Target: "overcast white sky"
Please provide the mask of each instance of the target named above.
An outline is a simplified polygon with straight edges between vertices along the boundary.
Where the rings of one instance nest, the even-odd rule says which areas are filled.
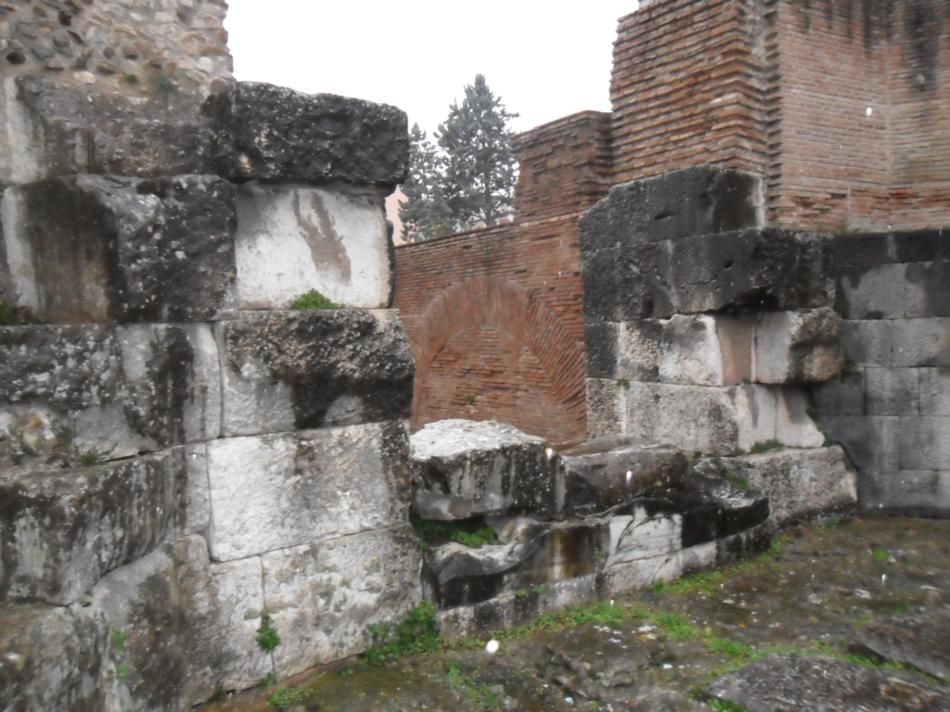
[[[450,102],[461,99],[464,85],[471,83],[476,73],[484,74],[492,91],[503,100],[509,110],[521,114],[512,124],[518,132],[584,109],[607,110],[612,48],[618,18],[636,9],[637,0],[591,0],[587,3],[531,0],[481,0],[455,3],[448,0],[403,0],[399,3],[371,0],[230,0],[227,26],[237,79],[281,84],[307,93],[328,92],[393,104],[405,110],[413,121],[431,133],[446,116]]]

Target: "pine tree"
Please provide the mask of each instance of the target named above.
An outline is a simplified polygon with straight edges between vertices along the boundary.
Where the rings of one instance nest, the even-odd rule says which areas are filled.
[[[409,201],[400,205],[399,212],[403,225],[403,238],[411,243],[430,239],[454,232],[455,225],[447,202],[443,193],[443,161],[436,146],[427,138],[426,133],[415,123],[410,132],[409,174],[401,189]]]
[[[460,227],[482,222],[487,226],[493,226],[512,211],[517,162],[512,146],[512,135],[507,122],[518,115],[507,111],[500,98],[492,94],[483,75],[477,74],[473,85],[465,86],[465,98],[460,106],[453,102],[447,120],[440,125],[436,136],[445,156],[443,192],[455,221]]]

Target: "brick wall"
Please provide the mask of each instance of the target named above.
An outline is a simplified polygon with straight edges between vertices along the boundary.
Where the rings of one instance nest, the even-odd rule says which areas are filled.
[[[860,3],[849,0],[712,0],[700,3],[687,0],[657,0],[621,20],[615,45],[612,85],[615,182],[624,182],[696,165],[715,164],[749,171],[764,176],[771,224],[831,230],[915,228],[950,224],[950,45],[950,6],[943,0],[870,0]]]

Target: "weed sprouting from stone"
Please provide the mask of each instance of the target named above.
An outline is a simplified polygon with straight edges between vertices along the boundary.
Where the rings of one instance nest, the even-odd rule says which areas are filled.
[[[275,691],[268,700],[268,705],[280,709],[284,709],[299,704],[308,700],[313,695],[312,691],[298,688],[287,688]]]
[[[752,454],[758,454],[770,451],[776,449],[780,449],[784,446],[781,442],[775,439],[770,439],[763,441],[759,441],[753,444],[749,452]]]
[[[75,458],[76,463],[80,466],[84,467],[88,467],[103,463],[109,460],[115,450],[115,446],[108,448],[98,448],[93,446],[87,449],[77,451]]]
[[[367,627],[372,646],[364,653],[365,660],[372,665],[381,665],[408,654],[427,652],[437,649],[441,641],[435,618],[438,609],[432,602],[423,602],[410,611],[403,621],[396,625],[387,622],[374,624]]]
[[[878,547],[872,548],[872,556],[875,561],[881,563],[887,562],[890,558],[890,554],[888,550]]]
[[[707,702],[707,704],[713,712],[745,712],[745,708],[733,702],[716,698],[710,698]]]
[[[665,631],[671,638],[681,641],[687,640],[696,637],[697,633],[696,629],[686,617],[679,613],[662,611],[655,614],[652,617],[653,622]]]
[[[429,520],[413,517],[412,524],[419,538],[428,545],[451,541],[475,548],[490,544],[496,543],[497,539],[495,531],[490,527],[482,524],[478,521],[460,522],[448,522]]]
[[[261,622],[256,635],[256,642],[261,650],[269,653],[276,649],[281,643],[281,639],[268,613],[265,612],[261,618]]]
[[[671,594],[685,594],[700,593],[711,595],[720,587],[725,578],[724,570],[712,570],[705,572],[694,574],[670,581],[661,581],[654,584],[652,590],[656,595]]]
[[[297,297],[290,305],[290,309],[295,310],[328,310],[341,308],[341,305],[334,302],[315,289],[312,289],[307,292]]]

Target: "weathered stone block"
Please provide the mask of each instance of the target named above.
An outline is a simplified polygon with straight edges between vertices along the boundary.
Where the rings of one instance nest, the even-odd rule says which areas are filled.
[[[110,648],[110,637],[106,621],[89,616],[76,616],[69,608],[35,605],[6,605],[0,607],[0,709],[18,712],[22,710],[110,710],[111,697],[105,670]]]
[[[839,447],[811,449],[785,449],[734,458],[725,458],[713,461],[703,460],[696,468],[704,471],[711,466],[727,476],[737,476],[747,482],[752,489],[765,495],[769,503],[771,519],[780,527],[791,525],[822,514],[852,512],[857,506],[857,474],[848,466],[843,450]]]
[[[854,319],[872,319],[893,318],[905,316],[906,273],[908,265],[904,264],[886,263],[884,264],[839,268],[837,283],[837,296],[836,307],[845,318]]]
[[[408,131],[406,114],[395,107],[327,94],[307,95],[285,88],[259,83],[239,82],[231,90],[210,97],[203,110],[212,120],[216,134],[216,163],[221,174],[233,180],[260,180],[265,182],[298,183],[320,185],[338,181],[359,185],[374,185],[390,189],[404,180],[408,165]]]
[[[713,166],[699,166],[614,186],[608,195],[587,212],[581,222],[581,242],[585,252],[630,242],[654,242],[694,235],[730,231],[757,227],[762,224],[762,188],[758,176]]]
[[[233,244],[235,225],[233,188],[223,180],[208,176],[184,176],[153,181],[99,176],[77,176],[44,181],[10,189],[4,192],[2,209],[3,231],[12,281],[21,307],[29,308],[37,319],[57,322],[160,321],[209,319],[220,309],[235,275]]]
[[[226,561],[379,528],[395,526],[407,522],[409,503],[408,439],[404,422],[390,422],[308,431],[292,434],[221,439],[208,444],[208,467],[212,515],[209,544],[213,560]]]
[[[592,438],[622,434],[626,419],[626,400],[623,396],[623,391],[630,386],[628,381],[625,386],[617,380],[588,378],[586,382],[586,393],[588,424],[588,436]]]
[[[849,647],[850,652],[875,657],[909,666],[946,682],[950,679],[950,610],[943,608],[894,619],[874,621],[853,634]]]
[[[286,309],[296,297],[315,289],[334,302],[351,307],[380,308],[388,306],[392,288],[390,245],[383,206],[383,194],[377,191],[363,192],[309,188],[297,186],[263,186],[254,184],[237,188],[238,225],[235,248],[237,271],[234,302],[239,309]]]
[[[655,381],[659,379],[659,373],[665,322],[655,319],[639,319],[618,324],[618,352],[616,373],[611,376],[620,379],[640,381]]]
[[[907,319],[893,321],[893,344],[892,353],[893,365],[911,367],[922,366],[947,368],[950,364],[950,318],[941,317],[937,318]]]
[[[587,357],[587,375],[591,378],[613,378],[618,376],[617,360],[618,356],[618,324],[614,323],[601,322],[585,324],[585,345]]]
[[[811,392],[820,418],[837,415],[862,415],[865,411],[865,369],[854,368],[841,374],[837,379],[817,385]]]
[[[901,469],[914,470],[950,470],[950,416],[929,416],[913,417],[900,417],[900,461]]]
[[[3,565],[0,571],[0,597],[14,599],[37,599],[64,605],[79,599],[105,573],[147,553],[157,546],[171,528],[175,507],[175,484],[183,464],[181,451],[176,450],[134,459],[64,471],[55,471],[21,468],[0,472],[0,500],[4,502],[0,515],[3,536],[1,544]]]
[[[243,435],[408,418],[413,390],[414,364],[402,324],[396,312],[347,309],[243,313],[216,326],[222,350],[223,378],[223,429],[225,435]]]
[[[900,418],[895,416],[822,416],[822,424],[831,439],[842,445],[860,472],[895,472],[900,469],[899,444]]]
[[[919,394],[919,384],[918,369],[902,368],[868,368],[864,371],[866,382],[866,410],[869,415],[914,415],[918,414]]]
[[[582,262],[584,290],[585,319],[589,322],[614,321],[626,321],[654,317],[669,317],[675,312],[670,277],[670,242],[654,243],[636,243],[615,247],[607,247],[585,253]]]
[[[945,516],[950,509],[950,471],[918,470],[902,470],[895,472],[861,472],[862,493],[861,504],[866,511],[885,512],[910,516]]]
[[[789,447],[808,448],[821,447],[825,441],[825,436],[819,429],[811,417],[807,398],[804,392],[797,389],[783,388],[776,391],[776,408],[775,431],[774,439]]]
[[[429,423],[411,436],[413,481],[417,492],[428,492],[429,496],[415,498],[417,511],[421,505],[425,510],[424,517],[431,519],[456,519],[455,510],[481,514],[496,514],[527,511],[544,515],[554,513],[559,500],[556,462],[542,439],[528,435],[511,426],[491,421],[478,422],[454,419]]]
[[[923,368],[917,370],[919,377],[920,415],[950,415],[950,369],[944,368]]]
[[[894,365],[892,360],[893,340],[893,320],[844,320],[841,325],[842,352],[847,361],[859,366],[875,366],[888,367]]]
[[[833,379],[840,373],[842,362],[840,343],[841,317],[829,308],[801,311],[771,312],[759,315],[755,329],[755,382],[778,384],[823,382]]]
[[[726,316],[688,315],[676,315],[664,324],[659,367],[659,378],[660,382],[700,385],[733,385],[752,380],[753,372],[752,347],[756,326],[752,319]]]
[[[353,655],[367,648],[366,627],[375,623],[401,620],[419,601],[420,543],[411,528],[406,526],[361,534],[273,552],[263,556],[264,604],[282,641],[273,653],[276,670],[280,675],[292,674],[317,664]]]
[[[950,317],[950,254],[944,259],[938,262],[915,262],[907,265],[904,300],[904,317]]]

